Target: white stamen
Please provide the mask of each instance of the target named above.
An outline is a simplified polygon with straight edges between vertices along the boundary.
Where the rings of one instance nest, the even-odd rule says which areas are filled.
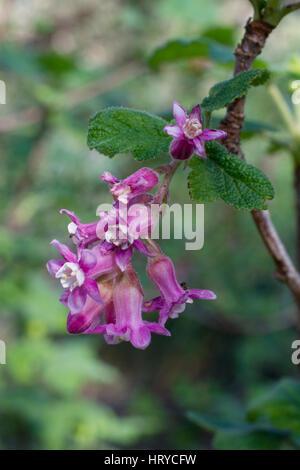
[[[196,137],[202,133],[202,126],[198,119],[194,118],[195,119],[187,119],[183,127],[183,131],[186,137],[190,139],[192,139]]]
[[[77,230],[77,225],[73,222],[72,222],[68,224],[68,231],[70,235],[75,235]]]
[[[58,270],[55,277],[60,279],[61,284],[65,288],[69,288],[71,292],[75,287],[83,285],[85,278],[84,272],[80,268],[78,264],[70,262],[67,262]]]

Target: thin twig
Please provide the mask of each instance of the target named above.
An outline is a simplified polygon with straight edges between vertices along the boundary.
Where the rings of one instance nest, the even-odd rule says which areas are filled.
[[[291,259],[274,226],[269,211],[263,211],[253,210],[251,214],[261,236],[277,268],[276,277],[286,284],[295,296],[298,308],[299,326],[300,331],[300,275]],[[245,33],[241,43],[237,47],[235,53],[236,59],[235,64],[234,75],[243,71],[251,69],[254,60],[261,52],[268,36],[274,28],[272,26],[262,21],[248,21]],[[243,159],[245,158],[241,149],[240,136],[244,121],[244,109],[245,97],[236,100],[228,106],[226,115],[221,124],[221,128],[227,131],[227,137],[223,142],[228,150]]]
[[[164,171],[165,175],[161,184],[161,185],[158,190],[154,199],[154,203],[157,204],[161,204],[166,200],[168,203],[169,193],[169,186],[174,174],[179,166],[182,162],[179,160],[172,160],[168,165],[164,165]],[[161,170],[162,167],[158,167],[158,170],[162,171]]]

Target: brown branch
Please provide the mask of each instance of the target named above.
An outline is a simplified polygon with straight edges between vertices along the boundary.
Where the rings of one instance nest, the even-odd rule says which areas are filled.
[[[157,168],[156,170],[160,173],[164,173],[165,175],[161,184],[161,185],[158,190],[154,199],[154,203],[157,204],[162,204],[165,199],[167,203],[168,202],[169,196],[169,190],[170,184],[174,174],[181,163],[181,161],[179,160],[173,160],[168,164]]]
[[[295,296],[299,312],[299,330],[300,328],[300,276],[285,248],[272,222],[271,217],[268,211],[263,211],[253,210],[251,213],[258,230],[277,268],[276,277],[286,284]],[[236,49],[235,54],[236,59],[235,64],[234,75],[251,68],[254,60],[261,53],[267,38],[274,27],[262,21],[248,21],[243,39]],[[227,132],[227,137],[223,141],[228,151],[235,154],[244,159],[243,153],[241,149],[240,138],[240,133],[244,123],[244,111],[245,97],[236,100],[228,106],[226,115],[222,122],[220,127]]]
[[[298,269],[300,266],[300,165],[297,163],[295,163],[294,174],[294,183],[296,200],[295,201],[295,206],[297,217],[296,225],[297,227],[296,239],[297,253]]]

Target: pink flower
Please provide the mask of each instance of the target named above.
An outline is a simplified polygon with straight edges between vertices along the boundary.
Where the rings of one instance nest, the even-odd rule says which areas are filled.
[[[102,255],[97,247],[91,250],[87,249],[80,250],[77,257],[66,245],[59,243],[56,239],[51,242],[59,251],[64,260],[49,260],[46,266],[50,274],[61,281],[62,286],[66,289],[60,298],[61,302],[68,306],[71,312],[74,313],[81,311],[86,301],[88,295],[96,302],[102,305],[103,303],[97,284],[94,279],[109,272],[116,270],[116,263],[113,254]]]
[[[159,309],[159,323],[164,326],[168,318],[174,318],[178,317],[178,314],[184,311],[186,303],[193,303],[193,298],[212,300],[216,298],[216,296],[213,292],[208,290],[192,289],[184,290],[179,284],[176,278],[174,266],[170,258],[162,254],[148,259],[147,274],[156,286],[161,294],[161,296],[156,298],[151,301],[143,303],[143,311],[153,311]]]
[[[108,306],[112,301],[112,295],[113,291],[114,279],[109,276],[108,277],[104,275],[97,283],[100,294],[103,302],[100,304],[87,295],[85,303],[80,311],[75,313],[71,311],[69,312],[67,320],[67,329],[69,333],[74,334],[79,334],[84,332],[90,328],[96,327],[101,321],[102,312],[105,311]]]
[[[103,241],[101,245],[104,254],[114,250],[116,255],[116,263],[123,272],[132,256],[133,248],[142,253],[148,256],[152,256],[145,242],[140,238],[147,240],[150,236],[152,228],[156,222],[155,218],[151,213],[151,207],[149,203],[153,200],[153,196],[144,194],[135,196],[126,204],[120,201],[116,202],[113,207],[108,213],[104,212],[101,213],[101,219],[98,224],[96,230],[98,239]]]
[[[188,117],[185,109],[175,101],[173,103],[173,114],[178,125],[171,125],[165,126],[164,131],[168,134],[173,137],[173,139],[170,145],[170,154],[175,159],[184,160],[189,158],[194,153],[200,157],[206,158],[205,148],[204,143],[209,141],[226,137],[226,132],[219,130],[202,128],[201,109],[199,104],[192,108],[190,115]]]
[[[126,203],[135,196],[140,195],[149,191],[157,185],[159,181],[159,177],[157,173],[153,170],[149,168],[142,168],[125,179],[120,181],[110,173],[106,171],[101,175],[101,180],[110,183],[110,191],[114,198],[124,203]]]
[[[74,243],[80,247],[85,247],[92,243],[97,242],[98,238],[96,231],[98,221],[87,224],[83,224],[74,212],[70,211],[66,209],[61,209],[60,212],[62,214],[66,214],[70,217],[71,221],[68,226],[68,231]]]
[[[139,349],[145,349],[150,344],[151,338],[151,333],[160,334],[170,336],[169,331],[162,326],[154,322],[143,321],[142,316],[143,292],[137,274],[129,264],[126,270],[115,283],[113,294],[113,301],[106,309],[104,318],[106,322],[84,332],[87,334],[105,334],[105,338],[108,343],[114,344],[122,340],[131,342],[133,346]]]

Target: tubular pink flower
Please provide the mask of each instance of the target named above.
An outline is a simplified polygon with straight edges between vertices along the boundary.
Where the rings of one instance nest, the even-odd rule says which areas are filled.
[[[94,301],[102,305],[103,302],[95,279],[104,274],[117,270],[114,254],[102,255],[98,247],[93,248],[92,250],[86,249],[79,250],[78,258],[66,245],[60,244],[56,239],[50,243],[57,248],[66,262],[64,263],[59,260],[49,260],[46,266],[50,274],[54,277],[60,280],[61,284],[66,290],[64,294],[61,298],[62,303],[68,306],[72,313],[76,313],[81,311],[85,304],[87,296],[91,297]]]
[[[201,109],[199,104],[192,108],[190,115],[188,117],[185,109],[178,103],[174,100],[173,105],[173,115],[178,125],[171,125],[165,126],[164,131],[169,135],[173,137],[173,139],[170,145],[170,154],[175,159],[184,160],[189,158],[194,153],[200,157],[206,158],[204,142],[226,137],[227,133],[221,130],[209,129],[202,129]]]
[[[216,296],[212,291],[195,289],[184,290],[179,284],[176,278],[174,266],[170,258],[162,254],[148,259],[147,272],[148,276],[156,286],[161,294],[162,296],[144,303],[143,308],[144,311],[152,311],[158,309],[160,310],[159,317],[159,323],[164,326],[168,318],[174,318],[178,317],[178,314],[184,311],[186,303],[192,303],[194,298],[212,300],[216,298]]]
[[[66,209],[61,209],[60,212],[62,214],[66,214],[70,217],[71,221],[68,226],[68,231],[72,239],[75,244],[81,247],[85,247],[92,243],[98,241],[98,237],[96,231],[98,221],[87,224],[82,224],[80,220],[75,213]]]
[[[133,197],[127,205],[120,201],[107,213],[101,213],[101,219],[98,224],[96,232],[99,239],[103,240],[101,247],[103,253],[108,253],[114,250],[116,254],[116,262],[123,272],[132,255],[132,247],[144,254],[151,257],[151,254],[144,242],[139,239],[146,239],[150,237],[152,228],[157,221],[151,212],[151,207],[148,202],[149,198],[144,196],[150,196],[152,201],[152,195],[140,195]]]
[[[91,297],[87,296],[84,305],[80,311],[75,313],[70,311],[67,320],[67,329],[69,333],[74,334],[78,334],[84,332],[90,328],[94,328],[100,323],[103,310],[105,311],[107,307],[112,301],[112,297],[114,280],[109,278],[103,277],[103,279],[97,282],[98,286],[102,300],[103,300],[102,304],[97,303]]]
[[[158,174],[153,170],[149,168],[142,168],[125,179],[120,181],[116,178],[109,172],[104,172],[101,177],[102,181],[110,182],[110,191],[114,198],[124,203],[126,203],[135,196],[140,195],[149,191],[158,184],[159,180]]]
[[[137,275],[130,265],[115,284],[113,294],[113,303],[106,311],[106,319],[110,323],[102,324],[93,329],[89,329],[86,333],[93,334],[105,334],[106,341],[113,344],[122,340],[131,342],[133,346],[139,349],[145,349],[150,344],[151,338],[151,332],[158,334],[170,335],[169,331],[162,326],[153,322],[147,322],[142,319],[143,292]]]

